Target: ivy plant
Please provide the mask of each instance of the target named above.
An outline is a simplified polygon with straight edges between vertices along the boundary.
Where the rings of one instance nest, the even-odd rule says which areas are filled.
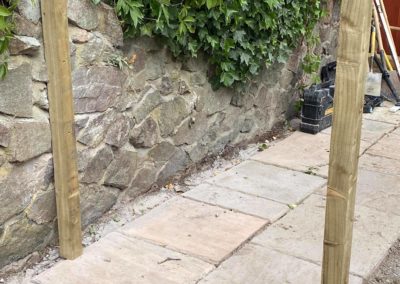
[[[229,87],[250,80],[252,76],[258,74],[263,67],[278,62],[285,62],[291,50],[297,46],[302,39],[306,39],[313,34],[314,27],[322,15],[321,0],[305,0],[301,1],[291,0],[201,0],[109,0],[108,3],[114,5],[123,25],[125,33],[128,37],[147,36],[160,36],[164,38],[168,46],[175,56],[190,56],[195,57],[201,52],[205,52],[214,68],[212,82],[216,87],[223,86]]]
[[[11,17],[14,9],[16,8],[17,2],[16,0],[0,0],[0,79],[4,79],[7,73],[8,68],[7,61],[7,57],[9,42],[13,35],[12,34],[13,26],[11,21]]]

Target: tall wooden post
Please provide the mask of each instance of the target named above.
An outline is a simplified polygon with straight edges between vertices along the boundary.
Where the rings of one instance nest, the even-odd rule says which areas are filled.
[[[51,125],[56,197],[60,250],[60,255],[68,259],[74,259],[82,254],[81,233],[80,200],[78,184],[76,140],[74,130],[74,114],[73,107],[69,41],[68,33],[67,0],[42,0],[41,3],[45,54],[47,65],[49,78],[48,89],[50,120]]]
[[[368,67],[368,54],[372,8],[372,0],[342,0],[341,7],[341,14],[336,79],[334,122],[331,139],[330,162],[328,184],[325,231],[322,279],[322,284],[341,284],[348,283],[351,253],[353,224],[360,143],[365,84]]]

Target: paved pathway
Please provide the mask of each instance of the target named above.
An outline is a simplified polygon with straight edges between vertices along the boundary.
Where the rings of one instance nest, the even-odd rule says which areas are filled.
[[[118,231],[111,234],[86,249],[83,256],[74,261],[63,261],[34,279],[33,283],[51,284],[132,283],[182,283],[243,284],[320,283],[325,204],[324,196],[328,166],[330,130],[315,136],[297,132],[252,158],[178,197],[171,199]],[[351,283],[362,283],[385,256],[390,246],[400,235],[400,170],[400,113],[391,114],[386,107],[377,110],[374,114],[364,116],[358,191],[351,268]]]

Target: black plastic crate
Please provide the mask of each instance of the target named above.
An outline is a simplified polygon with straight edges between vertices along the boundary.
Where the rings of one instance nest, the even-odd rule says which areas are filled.
[[[334,86],[327,86],[315,85],[305,91],[304,96],[304,103],[302,109],[302,116],[301,114],[302,121],[300,127],[301,131],[309,133],[315,134],[331,126],[332,125],[333,103]]]

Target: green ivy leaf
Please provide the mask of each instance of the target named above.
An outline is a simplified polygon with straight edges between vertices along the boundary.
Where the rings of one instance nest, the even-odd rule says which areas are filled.
[[[321,7],[321,0],[306,0],[302,1],[286,0],[234,0],[230,1],[214,0],[190,0],[186,1],[156,0],[113,0],[117,14],[122,24],[126,36],[159,36],[165,39],[167,44],[174,56],[196,56],[200,50],[205,53],[213,67],[211,81],[213,87],[230,86],[247,82],[263,68],[277,62],[286,62],[288,54],[304,40],[311,46],[319,40],[313,33],[315,25],[323,14]],[[315,72],[319,66],[319,60],[310,54],[304,60],[302,65],[305,72]],[[6,29],[10,29],[7,18],[0,15],[0,33]],[[0,43],[0,49],[7,50],[6,44]]]
[[[12,13],[9,9],[5,7],[0,5],[0,16],[3,17],[8,17],[12,15]]]
[[[7,63],[3,63],[1,64],[0,65],[0,79],[2,79],[3,80],[6,76],[8,72],[8,68]]]
[[[209,10],[219,5],[220,4],[220,0],[207,0],[206,3],[206,5]]]

